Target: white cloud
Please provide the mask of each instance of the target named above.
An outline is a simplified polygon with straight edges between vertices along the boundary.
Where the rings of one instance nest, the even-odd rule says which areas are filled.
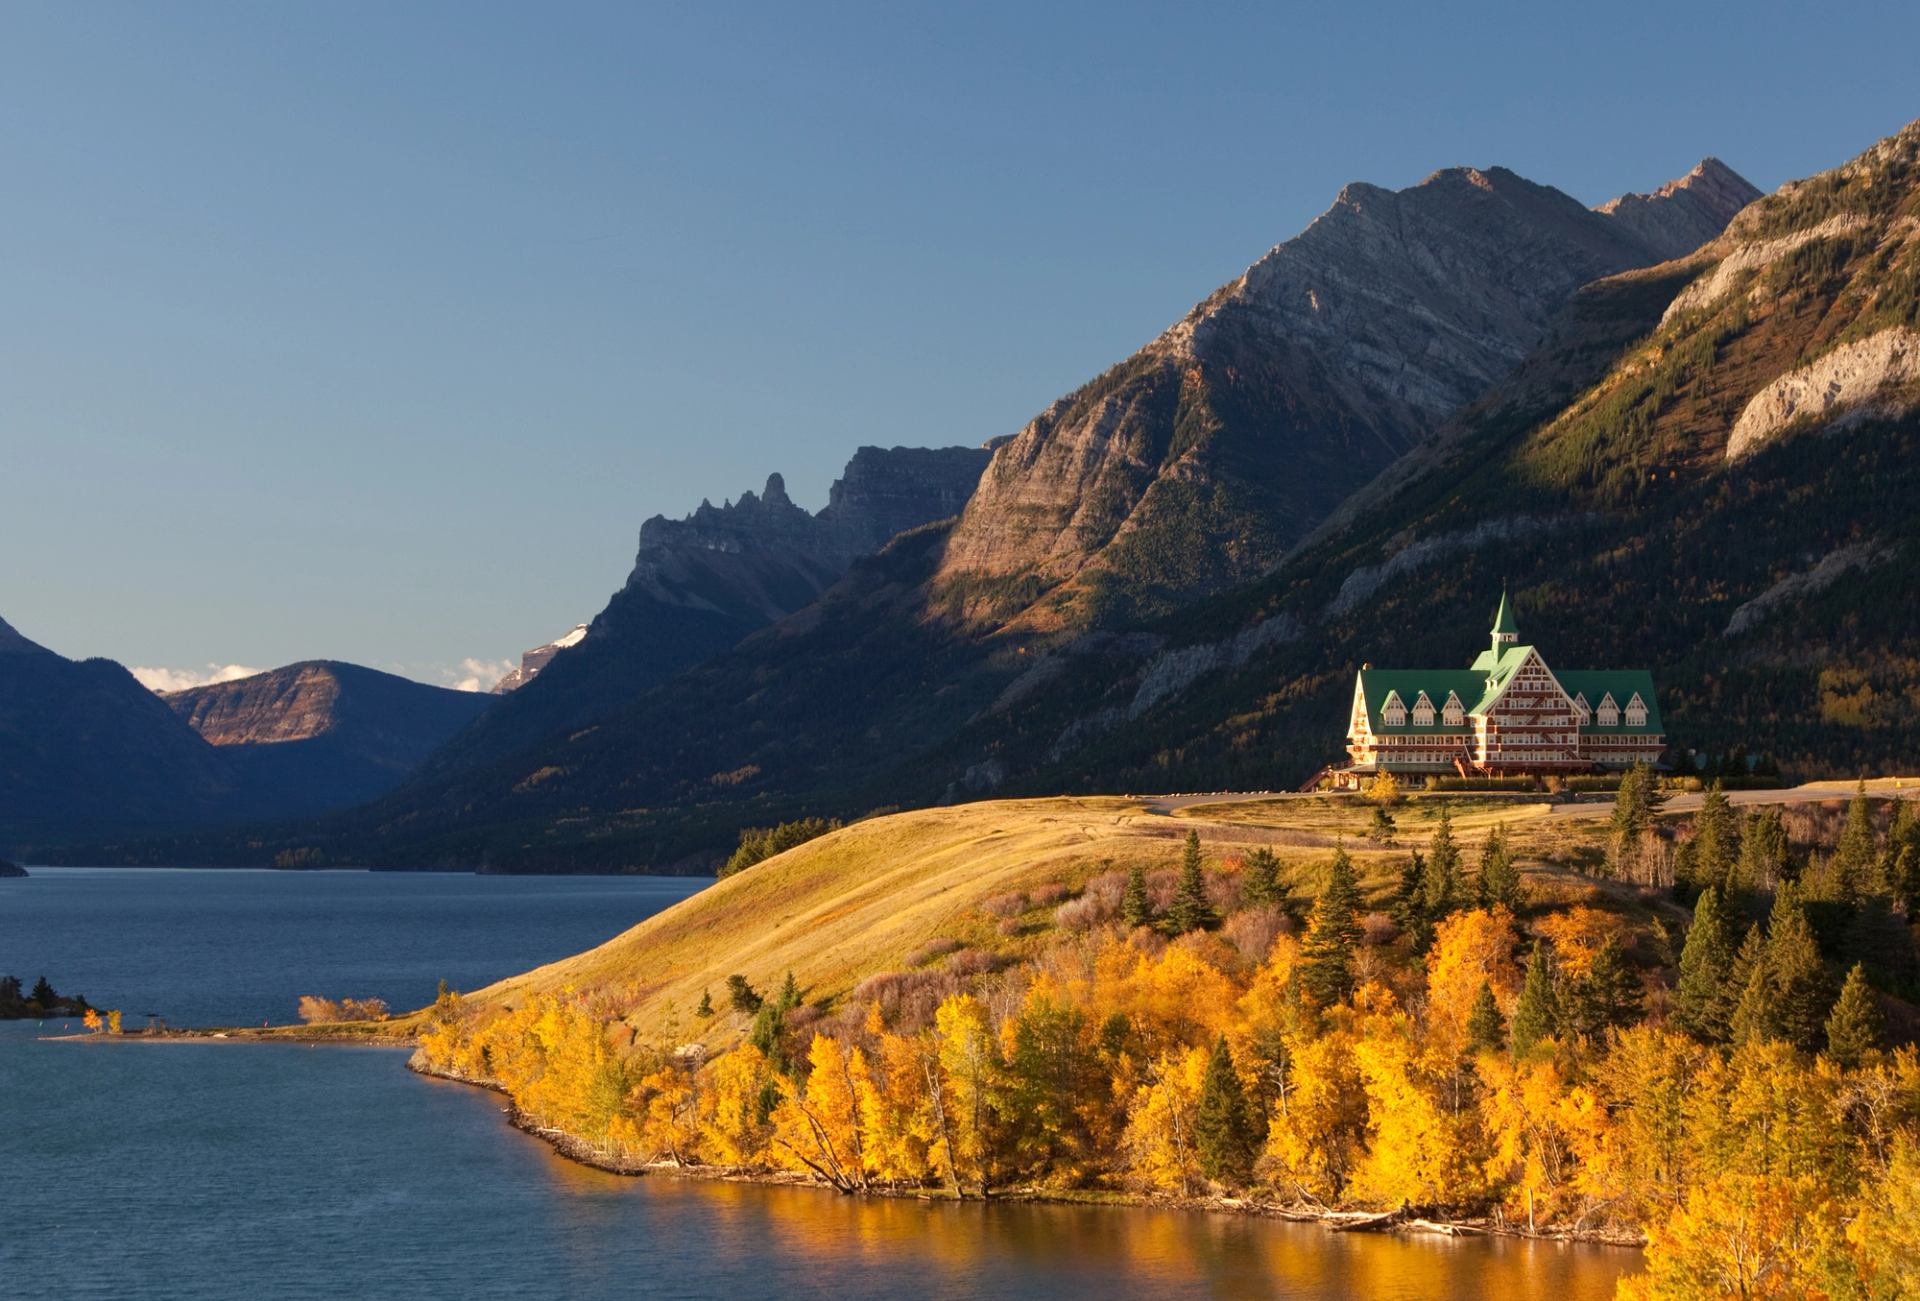
[[[517,661],[509,659],[487,660],[474,657],[465,657],[456,668],[440,670],[448,685],[457,690],[472,692],[490,691],[505,675],[517,666]]]
[[[259,674],[265,670],[236,664],[221,665],[209,662],[203,669],[179,669],[149,666],[133,666],[128,670],[141,684],[158,693],[172,692],[200,686],[233,681]]]

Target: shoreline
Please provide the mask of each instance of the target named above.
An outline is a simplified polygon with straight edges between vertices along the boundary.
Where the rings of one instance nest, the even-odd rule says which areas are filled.
[[[508,1099],[504,1112],[510,1127],[549,1146],[562,1159],[624,1178],[654,1177],[799,1188],[843,1196],[860,1196],[958,1204],[1008,1203],[1143,1208],[1240,1215],[1322,1226],[1328,1232],[1380,1232],[1451,1237],[1481,1237],[1642,1251],[1645,1237],[1600,1231],[1536,1231],[1479,1218],[1453,1220],[1433,1219],[1407,1208],[1385,1212],[1329,1210],[1306,1203],[1281,1203],[1248,1198],[1206,1197],[1113,1190],[1063,1190],[1010,1188],[985,1198],[957,1198],[944,1189],[882,1186],[844,1193],[804,1172],[638,1160],[612,1154],[564,1130],[536,1125]],[[407,1061],[407,1069],[420,1076],[507,1096],[498,1084],[434,1069],[420,1063],[416,1054]]]

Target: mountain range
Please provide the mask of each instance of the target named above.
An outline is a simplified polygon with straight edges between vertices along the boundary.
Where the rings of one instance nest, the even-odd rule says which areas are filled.
[[[1839,168],[1763,196],[1715,159],[1668,185],[1592,208],[1499,168],[1445,170],[1399,193],[1354,184],[1303,234],[1276,247],[1141,350],[985,450],[861,452],[818,516],[793,506],[776,476],[762,493],[644,526],[633,575],[583,636],[370,805],[266,830],[145,846],[149,860],[360,862],[505,870],[699,869],[712,864],[743,826],[1004,793],[1292,785],[1338,754],[1352,672],[1362,661],[1466,663],[1503,584],[1548,660],[1651,667],[1672,732],[1685,745],[1770,751],[1787,768],[1829,773],[1908,759],[1905,723],[1920,694],[1920,626],[1901,599],[1919,540],[1910,510],[1920,429],[1920,123]]]

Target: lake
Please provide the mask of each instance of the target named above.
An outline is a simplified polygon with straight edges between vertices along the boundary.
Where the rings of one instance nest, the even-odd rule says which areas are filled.
[[[506,1125],[497,1096],[412,1075],[396,1050],[202,1042],[43,1042],[32,1023],[0,1023],[0,1294],[10,1298],[611,1297],[1010,1297],[1549,1298],[1600,1301],[1640,1260],[1637,1252],[1525,1242],[1330,1235],[1316,1227],[1224,1215],[1083,1207],[935,1204],[665,1178],[624,1179],[574,1165]],[[706,884],[700,880],[635,877],[546,878],[335,872],[37,869],[32,880],[0,882],[0,969],[135,1015],[152,1009],[177,1024],[287,1022],[301,993],[382,997],[398,1009],[429,1001],[440,978],[466,989],[593,945]]]

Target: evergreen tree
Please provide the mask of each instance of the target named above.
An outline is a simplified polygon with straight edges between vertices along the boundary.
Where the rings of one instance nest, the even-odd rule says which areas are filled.
[[[1144,867],[1137,862],[1130,867],[1122,902],[1122,915],[1129,927],[1135,928],[1151,924],[1154,916],[1153,908],[1147,885]]]
[[[1264,906],[1283,902],[1286,892],[1280,877],[1280,862],[1271,849],[1260,846],[1247,854],[1244,863],[1242,889],[1242,897],[1249,906]]]
[[[711,1018],[714,1014],[714,1010],[709,990],[703,989],[702,997],[695,1011],[696,1016],[703,1019]]]
[[[1592,959],[1586,976],[1573,984],[1566,1018],[1577,1033],[1597,1038],[1610,1028],[1631,1024],[1639,1018],[1644,997],[1644,986],[1628,962],[1616,937],[1608,936]]]
[[[1479,864],[1478,891],[1480,907],[1489,908],[1500,905],[1516,911],[1524,902],[1524,890],[1518,869],[1508,843],[1505,827],[1501,824],[1490,831],[1483,847]]]
[[[1367,832],[1368,838],[1378,845],[1391,845],[1394,841],[1397,830],[1396,820],[1387,811],[1385,807],[1377,806],[1373,808]]]
[[[1673,1020],[1678,1029],[1708,1043],[1718,1043],[1727,1040],[1732,1010],[1740,991],[1729,988],[1735,956],[1730,921],[1715,887],[1708,885],[1699,896],[1680,957],[1679,974],[1673,1001]]]
[[[1512,1053],[1518,1059],[1532,1054],[1539,1045],[1557,1032],[1560,1018],[1554,973],[1544,942],[1536,940],[1531,953],[1520,995],[1511,1021],[1510,1038]]]
[[[1841,1066],[1851,1069],[1859,1066],[1868,1055],[1881,1049],[1885,1042],[1885,1028],[1879,1007],[1867,982],[1863,967],[1857,963],[1850,971],[1825,1023],[1826,1055]]]
[[[1738,890],[1748,892],[1770,890],[1786,877],[1789,852],[1789,845],[1783,822],[1778,808],[1767,808],[1748,816],[1742,831],[1734,884]]]
[[[1781,1037],[1774,987],[1768,972],[1763,948],[1758,958],[1748,965],[1748,975],[1730,1021],[1729,1036],[1735,1046],[1768,1041]]]
[[[1416,951],[1424,951],[1432,940],[1432,926],[1424,905],[1425,860],[1416,849],[1403,864],[1388,909],[1389,916],[1409,940]]]
[[[793,972],[789,970],[786,974],[776,1002],[779,1011],[782,1016],[800,1005],[801,995]]]
[[[1497,1049],[1505,1036],[1506,1028],[1490,984],[1484,981],[1467,1021],[1468,1049],[1471,1053],[1490,1052]]]
[[[1185,843],[1180,880],[1169,913],[1169,925],[1174,934],[1181,934],[1207,927],[1217,921],[1217,915],[1208,900],[1202,870],[1198,833],[1190,830]]]
[[[1890,874],[1893,898],[1910,925],[1920,920],[1920,850],[1912,844],[1902,844],[1895,853]]]
[[[1350,859],[1343,848],[1336,849],[1327,886],[1316,901],[1301,952],[1300,978],[1305,992],[1317,1007],[1329,1007],[1352,993],[1354,956],[1362,933],[1359,922],[1360,894]]]
[[[1909,925],[1895,912],[1893,899],[1887,894],[1875,892],[1860,899],[1849,921],[1839,950],[1863,965],[1872,984],[1890,991],[1910,990],[1920,978],[1920,964],[1916,963],[1915,939]]]
[[[1686,878],[1695,889],[1713,888],[1725,894],[1733,877],[1738,855],[1738,833],[1734,814],[1720,781],[1715,780],[1706,793],[1701,810],[1696,817],[1689,872]]]
[[[1872,825],[1870,806],[1862,778],[1849,804],[1841,836],[1829,864],[1831,879],[1830,896],[1837,902],[1849,905],[1856,903],[1861,895],[1875,892],[1878,862],[1878,847]]]
[[[1656,816],[1663,799],[1659,792],[1656,778],[1647,763],[1636,764],[1623,775],[1618,789],[1610,827],[1610,862],[1616,873],[1623,872],[1634,857],[1643,838],[1654,829]]]
[[[1202,1173],[1213,1180],[1233,1186],[1244,1185],[1251,1177],[1254,1149],[1254,1137],[1249,1106],[1225,1035],[1217,1037],[1208,1062],[1195,1117],[1195,1134]]]
[[[1461,906],[1463,895],[1461,854],[1453,836],[1450,811],[1444,802],[1440,808],[1439,825],[1431,842],[1422,888],[1422,899],[1427,919],[1435,924]]]
[[[28,1000],[43,1007],[49,1007],[58,1001],[58,995],[43,974],[36,981],[30,992]]]
[[[731,974],[727,979],[730,1006],[736,1011],[748,1015],[758,1014],[763,1004],[763,999],[742,974]]]
[[[1775,1015],[1781,1036],[1804,1050],[1816,1050],[1832,994],[1815,936],[1795,888],[1789,884],[1778,890],[1768,924],[1765,970],[1773,988]]]

